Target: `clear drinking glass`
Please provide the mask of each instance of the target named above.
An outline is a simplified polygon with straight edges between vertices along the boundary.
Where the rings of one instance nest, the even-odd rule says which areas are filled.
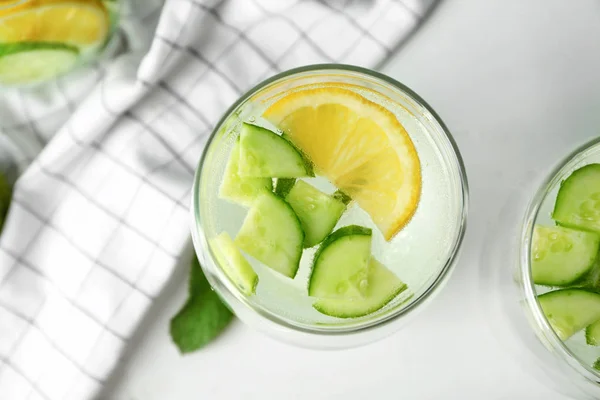
[[[34,85],[53,79],[97,58],[111,40],[118,24],[120,0],[95,0],[77,1],[55,0],[0,0],[0,87],[18,87]]]
[[[399,82],[376,72],[352,66],[327,64],[304,67],[279,74],[261,83],[243,96],[227,111],[216,127],[207,144],[197,170],[193,189],[192,220],[191,230],[196,251],[208,279],[215,290],[243,322],[278,339],[299,345],[316,348],[340,348],[356,346],[377,340],[397,330],[442,288],[455,264],[465,229],[467,209],[467,181],[461,157],[449,132],[435,112],[416,94]],[[422,168],[422,195],[417,211],[409,224],[388,244],[374,233],[373,254],[405,282],[410,290],[402,293],[382,309],[364,317],[349,319],[328,317],[318,313],[312,308],[306,289],[313,249],[306,250],[298,273],[294,280],[280,276],[252,261],[259,276],[257,291],[253,296],[244,296],[224,273],[209,244],[209,240],[225,230],[234,238],[247,210],[219,199],[218,192],[229,153],[237,137],[241,121],[256,121],[270,104],[292,91],[343,86],[391,111],[402,124],[415,144]],[[343,215],[335,228],[354,223],[367,226],[372,223],[360,209],[352,208]]]
[[[504,346],[528,373],[550,388],[577,399],[600,399],[600,374],[592,368],[593,361],[600,356],[600,348],[587,347],[582,331],[564,343],[551,328],[535,296],[548,290],[534,284],[531,277],[531,262],[530,258],[533,230],[535,223],[550,224],[550,213],[561,183],[575,170],[587,164],[600,162],[600,138],[579,147],[564,159],[545,176],[528,176],[511,195],[509,200],[499,214],[495,223],[490,226],[481,259],[480,297],[484,313],[489,316],[489,326],[499,343]]]

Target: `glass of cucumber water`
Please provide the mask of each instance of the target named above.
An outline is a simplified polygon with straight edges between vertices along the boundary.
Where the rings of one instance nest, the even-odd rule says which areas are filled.
[[[493,330],[502,344],[506,344],[528,371],[549,387],[578,399],[600,399],[600,260],[598,256],[600,247],[600,139],[596,139],[572,152],[546,177],[535,193],[522,189],[515,192],[491,230],[482,265],[487,265],[482,283],[485,312],[494,316],[491,320]],[[521,187],[536,187],[536,184],[526,184]]]
[[[119,12],[119,0],[0,0],[0,87],[18,87],[34,85],[50,80],[96,58],[109,43],[116,29]]]
[[[249,91],[230,108],[214,130],[197,169],[193,191],[192,234],[196,251],[211,285],[243,322],[283,341],[314,348],[344,348],[372,342],[397,330],[443,286],[455,264],[465,228],[467,205],[467,182],[461,158],[451,135],[434,111],[414,92],[389,77],[358,67],[326,64],[300,68],[274,76]]]

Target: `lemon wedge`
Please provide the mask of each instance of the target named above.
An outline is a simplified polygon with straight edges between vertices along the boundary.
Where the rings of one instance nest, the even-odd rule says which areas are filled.
[[[72,45],[80,48],[99,45],[105,41],[109,33],[110,23],[108,12],[102,2],[98,0],[32,0],[16,6],[0,9],[0,43],[35,42],[51,42]]]
[[[354,199],[363,210],[367,212],[388,241],[408,223],[416,211],[421,193],[421,175],[420,162],[413,142],[400,122],[389,110],[353,91],[342,87],[320,87],[295,91],[277,100],[267,108],[262,116],[283,131],[288,137],[314,164],[317,173],[327,178],[342,191]]]

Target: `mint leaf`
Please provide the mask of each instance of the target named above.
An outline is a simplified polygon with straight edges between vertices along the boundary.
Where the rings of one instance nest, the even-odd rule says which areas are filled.
[[[182,309],[171,319],[170,328],[170,333],[173,341],[182,354],[193,352],[203,347],[217,337],[232,320],[233,315],[211,288],[204,275],[196,256],[191,264],[189,283],[189,297]]]
[[[12,189],[6,178],[0,173],[0,230],[1,232],[5,219],[6,215],[8,211],[12,195]]]

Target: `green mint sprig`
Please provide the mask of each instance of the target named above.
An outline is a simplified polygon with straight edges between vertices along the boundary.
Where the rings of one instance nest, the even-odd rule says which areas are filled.
[[[8,181],[2,173],[0,173],[0,233],[1,231],[9,208],[12,195],[12,188]]]
[[[190,267],[189,289],[188,300],[180,311],[171,319],[170,328],[170,333],[173,341],[183,355],[198,350],[206,345],[218,336],[232,320],[233,316],[232,312],[225,306],[217,295],[211,288],[195,256]]]

